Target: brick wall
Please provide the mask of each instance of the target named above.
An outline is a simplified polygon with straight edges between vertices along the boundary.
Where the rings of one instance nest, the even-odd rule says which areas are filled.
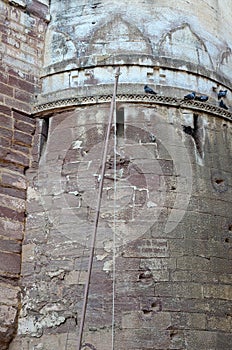
[[[0,349],[6,349],[16,330],[17,324],[17,317],[20,299],[18,283],[20,274],[21,256],[21,244],[24,232],[26,188],[25,170],[30,166],[30,155],[35,123],[31,115],[32,106],[34,97],[39,91],[39,73],[42,61],[44,38],[48,17],[48,8],[45,2],[35,1],[1,1],[0,0],[0,296]]]

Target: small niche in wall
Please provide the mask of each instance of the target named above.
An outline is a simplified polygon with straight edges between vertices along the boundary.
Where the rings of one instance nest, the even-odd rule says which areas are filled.
[[[228,189],[228,185],[227,180],[224,174],[219,171],[214,171],[211,176],[211,182],[214,189],[215,190],[220,193],[226,192]]]
[[[124,121],[125,123],[124,116],[124,108],[121,108],[116,111],[116,131],[117,145],[119,145],[119,146],[124,144]]]
[[[40,158],[42,154],[42,153],[47,142],[49,130],[49,118],[44,118],[40,120],[40,152]]]
[[[192,137],[195,144],[196,150],[199,157],[203,160],[204,156],[204,143],[205,141],[204,130],[201,117],[200,119],[198,115],[199,114],[194,113],[193,116],[193,127],[188,125],[189,126],[183,125],[183,130],[184,132]]]

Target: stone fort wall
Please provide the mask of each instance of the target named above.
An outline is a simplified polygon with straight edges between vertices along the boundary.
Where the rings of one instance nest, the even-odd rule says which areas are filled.
[[[30,66],[30,72],[38,72],[39,82],[32,94],[37,99],[28,101],[27,119],[23,121],[34,126],[28,133],[33,136],[28,147],[29,154],[26,175],[26,202],[23,197],[21,213],[26,212],[26,221],[22,213],[21,233],[25,231],[23,243],[22,263],[3,287],[13,292],[13,297],[3,303],[16,314],[5,328],[11,338],[17,326],[17,333],[9,349],[76,349],[94,216],[102,147],[113,88],[115,67],[120,66],[116,119],[117,125],[117,156],[114,161],[113,137],[109,149],[101,212],[83,341],[85,349],[192,349],[231,349],[231,343],[231,183],[231,108],[227,111],[218,106],[217,92],[221,89],[229,90],[224,103],[231,106],[231,6],[215,0],[202,2],[180,1],[138,1],[131,3],[105,1],[53,1],[49,2],[51,17],[46,32],[37,38],[43,54],[35,69]],[[36,10],[26,11],[28,3],[18,8],[21,18],[35,18],[46,26],[49,17],[40,18],[38,6],[45,10],[48,4],[33,2]],[[209,96],[207,103],[183,100],[183,96],[190,91]],[[144,83],[158,91],[156,96],[145,95],[143,91]],[[2,250],[4,255],[20,258],[20,245],[16,252]],[[16,7],[3,1],[3,7],[11,10]],[[6,226],[19,221],[9,217]],[[116,190],[114,183],[114,170],[118,179]],[[19,289],[18,284],[19,271],[21,276]]]

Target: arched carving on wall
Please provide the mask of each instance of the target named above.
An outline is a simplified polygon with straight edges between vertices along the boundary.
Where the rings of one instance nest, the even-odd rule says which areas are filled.
[[[206,67],[213,69],[214,67],[212,60],[206,46],[204,42],[197,34],[193,32],[189,24],[185,23],[184,24],[171,30],[163,36],[159,44],[159,55],[164,56],[170,57],[187,61],[189,61],[195,64],[200,64]]]
[[[104,56],[102,55],[110,56],[124,54],[122,55],[133,54],[145,54],[152,55],[152,47],[149,40],[134,24],[130,23],[121,17],[118,13],[112,20],[97,28],[94,33],[90,41],[89,46],[87,50],[87,55]]]
[[[232,54],[232,51],[230,47],[228,46],[227,46],[224,51],[223,51],[221,55],[220,64],[224,64],[228,63],[230,58]]]
[[[74,43],[72,42],[70,37],[66,34],[59,32],[54,28],[49,28],[46,35],[45,49],[44,62],[44,66],[47,66],[61,62],[65,60],[71,59],[76,57],[76,49]]]
[[[228,45],[226,45],[223,49],[219,56],[217,69],[225,75],[230,78],[232,69],[232,50],[230,46]]]

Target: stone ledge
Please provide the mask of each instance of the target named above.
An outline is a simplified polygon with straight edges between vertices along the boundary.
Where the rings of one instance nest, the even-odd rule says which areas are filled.
[[[53,75],[76,70],[80,71],[85,69],[88,70],[101,67],[105,68],[123,66],[131,67],[136,66],[150,68],[155,70],[162,69],[173,70],[179,72],[185,72],[204,77],[211,80],[216,83],[220,82],[221,84],[226,86],[228,89],[232,88],[231,81],[221,73],[206,68],[187,61],[161,56],[135,54],[131,55],[122,54],[118,55],[104,55],[100,56],[92,54],[91,56],[86,56],[79,58],[71,59],[56,63],[43,67],[43,73],[41,77],[43,79]]]
[[[171,106],[179,108],[187,108],[201,112],[212,114],[216,116],[224,118],[232,122],[232,112],[223,109],[212,104],[195,101],[191,101],[171,97],[156,95],[134,94],[118,94],[116,100],[118,102],[125,102],[155,104],[162,105]],[[36,116],[45,112],[50,112],[57,109],[61,109],[69,107],[79,106],[86,105],[91,105],[111,102],[112,95],[94,95],[96,96],[76,97],[62,99],[42,104],[34,105],[34,115]]]

